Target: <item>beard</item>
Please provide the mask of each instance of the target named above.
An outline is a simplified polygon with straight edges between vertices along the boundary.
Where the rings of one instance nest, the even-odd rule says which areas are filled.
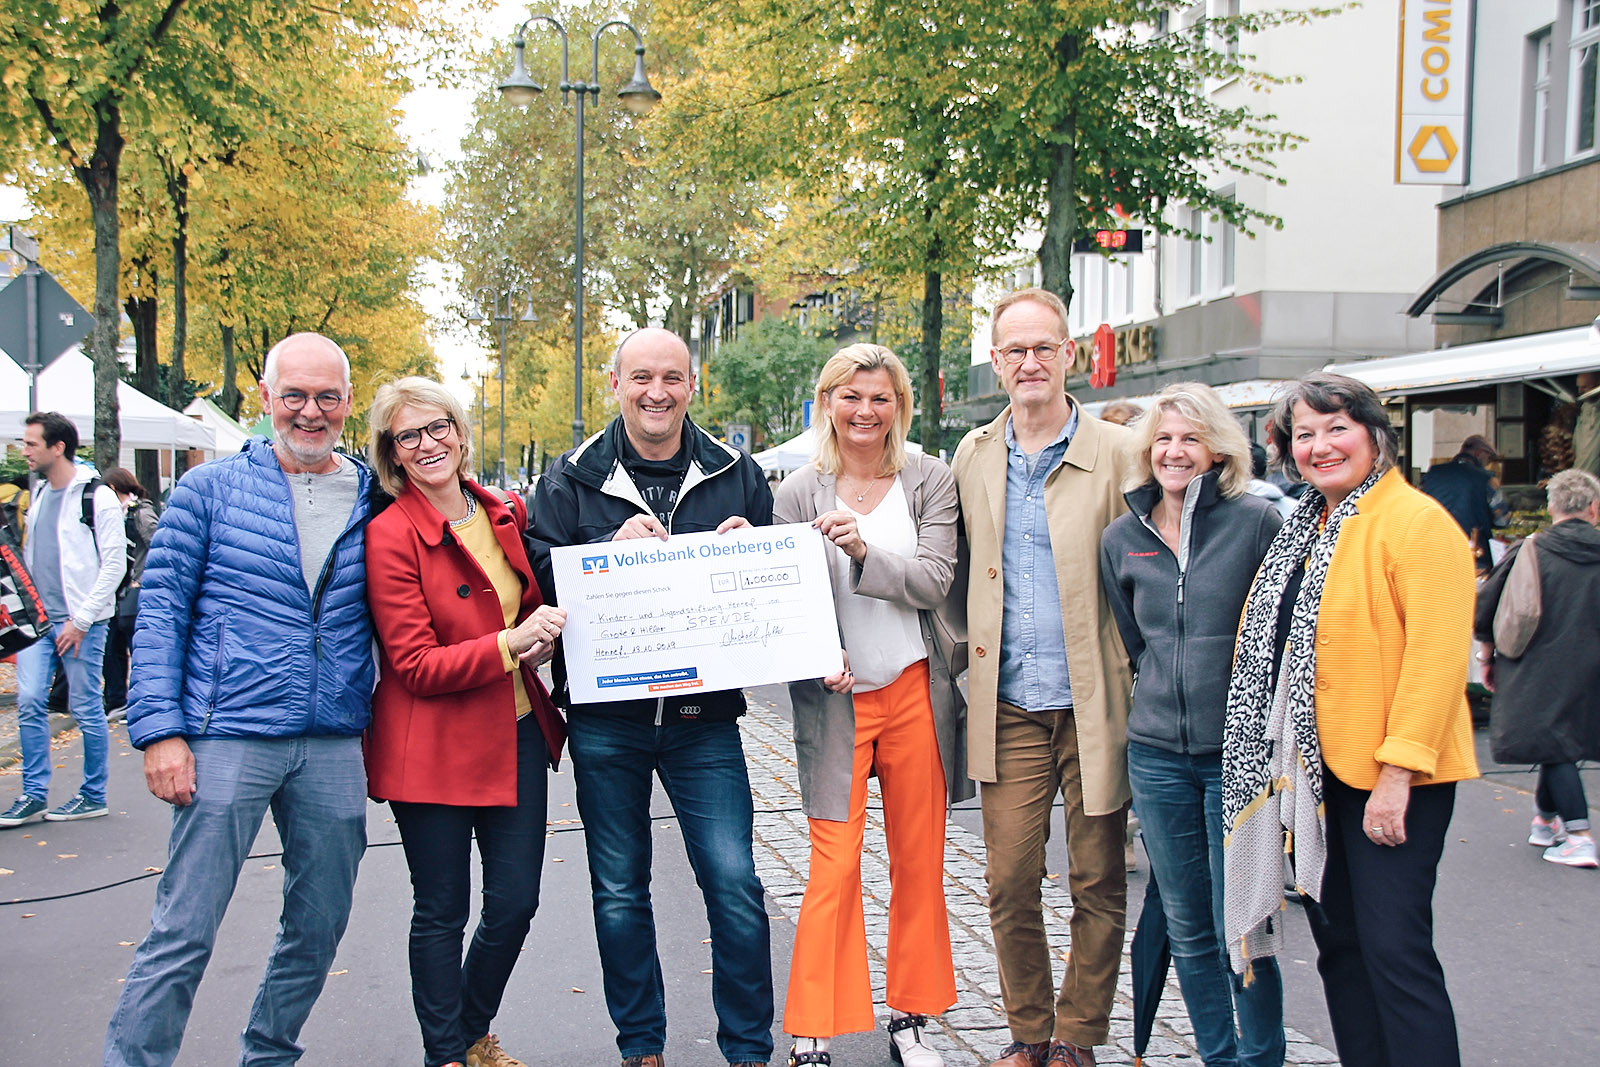
[[[329,433],[323,444],[308,446],[296,440],[291,434],[277,435],[275,444],[291,457],[298,466],[311,470],[323,466],[333,453],[337,440],[337,436]]]

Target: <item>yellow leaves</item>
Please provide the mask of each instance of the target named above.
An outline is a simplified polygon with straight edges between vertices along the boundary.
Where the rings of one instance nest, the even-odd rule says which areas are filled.
[[[0,75],[0,83],[7,88],[12,88],[22,81],[26,76],[26,71],[18,62],[8,65],[3,75]]]

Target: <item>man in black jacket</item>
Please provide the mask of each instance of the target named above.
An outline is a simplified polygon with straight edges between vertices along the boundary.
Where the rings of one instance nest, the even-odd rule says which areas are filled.
[[[1497,493],[1488,464],[1498,461],[1499,455],[1482,435],[1471,435],[1463,441],[1459,452],[1450,463],[1434,466],[1423,475],[1421,489],[1440,502],[1461,527],[1472,544],[1477,570],[1485,574],[1492,566],[1489,543],[1496,525],[1494,499]]]
[[[553,664],[558,696],[569,714],[569,742],[590,870],[594,912],[607,1001],[624,1067],[662,1067],[666,1026],[664,995],[650,896],[652,772],[658,776],[674,808],[709,917],[719,1049],[734,1067],[766,1063],[772,1052],[773,1001],[768,920],[752,854],[752,799],[736,719],[746,708],[740,690],[643,700],[574,704],[567,693],[564,656]],[[613,359],[609,380],[622,413],[603,430],[557,460],[537,483],[530,521],[532,563],[546,603],[558,603],[549,563],[551,547],[771,524],[772,498],[759,467],[748,456],[717,441],[686,417],[696,383],[689,352],[680,338],[663,329],[642,329],[625,338]]]

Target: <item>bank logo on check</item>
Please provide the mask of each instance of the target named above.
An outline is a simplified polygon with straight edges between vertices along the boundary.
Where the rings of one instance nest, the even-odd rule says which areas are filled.
[[[609,569],[609,557],[605,555],[582,557],[581,562],[582,573],[588,575],[608,573]]]

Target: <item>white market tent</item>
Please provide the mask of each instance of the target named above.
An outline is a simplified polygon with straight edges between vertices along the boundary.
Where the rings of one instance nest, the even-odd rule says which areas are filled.
[[[197,396],[184,410],[184,414],[196,420],[202,425],[212,430],[215,436],[214,456],[223,456],[235,454],[241,450],[252,435],[250,430],[232,418],[211,399]]]
[[[763,471],[785,473],[801,468],[815,457],[815,436],[812,429],[808,428],[795,437],[771,448],[754,454],[753,457]],[[914,442],[907,441],[907,452],[920,453],[923,448]]]
[[[1330,365],[1325,369],[1361,380],[1383,396],[1410,395],[1521,380],[1565,399],[1566,390],[1549,379],[1600,369],[1600,328],[1594,325],[1443,348],[1414,354]]]
[[[118,399],[123,449],[145,449],[169,451],[192,449],[215,450],[214,431],[181,413],[163,405],[124,382],[118,382]],[[38,376],[37,408],[46,411],[58,411],[73,421],[84,444],[94,441],[94,378],[92,361],[77,345],[51,363]],[[8,356],[0,362],[0,422],[0,442],[21,442],[29,395],[27,373]]]

